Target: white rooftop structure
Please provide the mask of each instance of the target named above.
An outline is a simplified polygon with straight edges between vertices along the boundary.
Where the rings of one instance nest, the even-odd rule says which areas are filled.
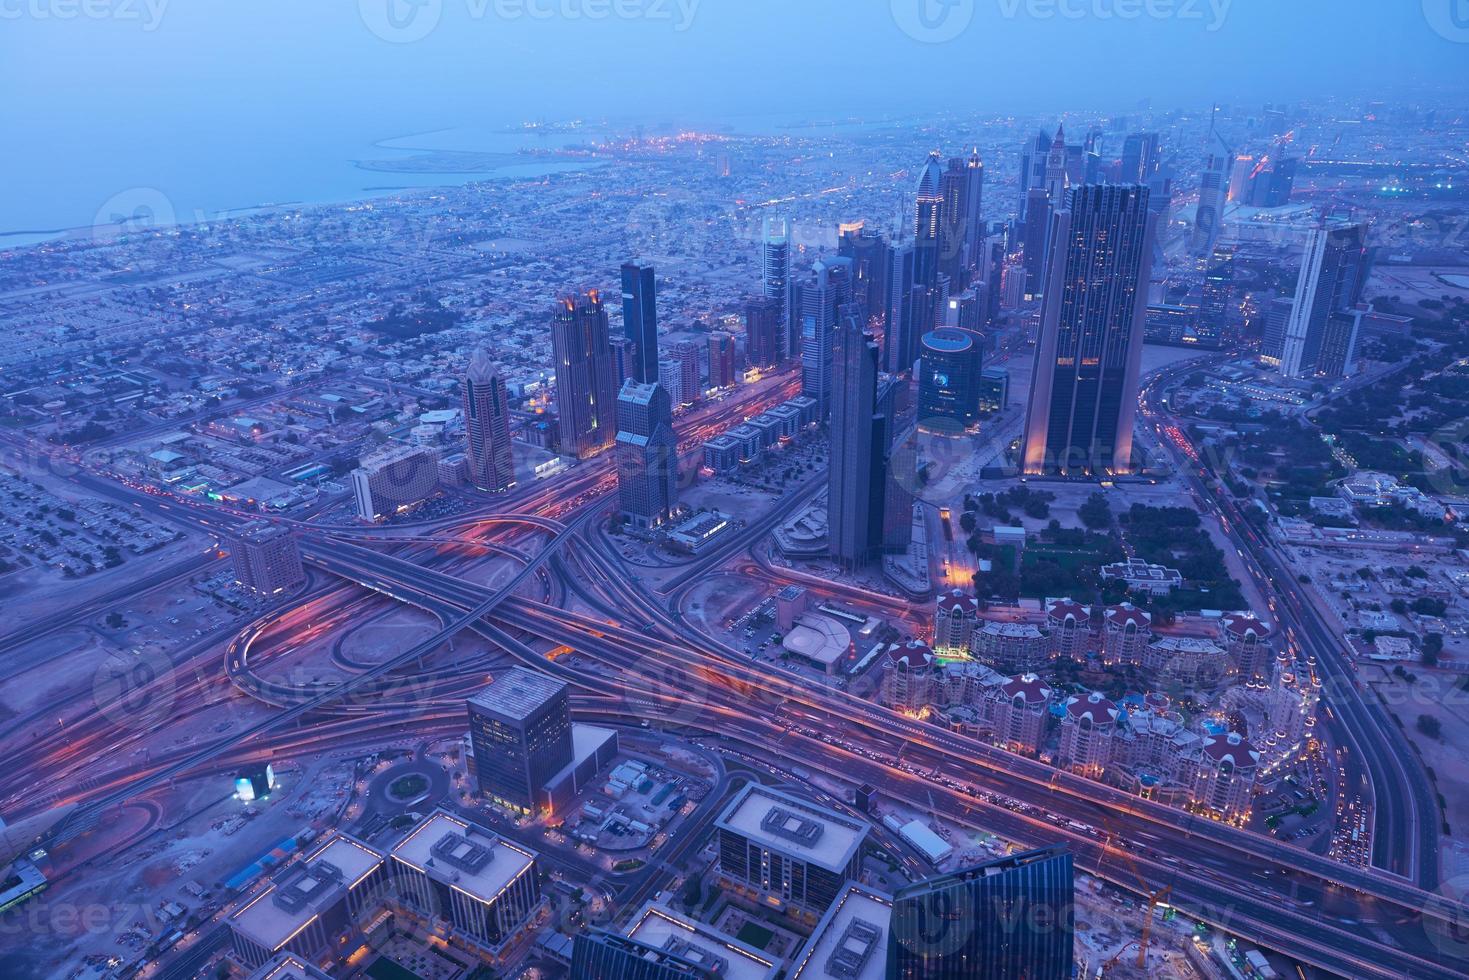
[[[770,980],[777,974],[780,964],[759,951],[728,936],[707,924],[695,921],[657,903],[647,903],[635,916],[626,932],[627,937],[649,946],[675,954],[707,968],[722,980]]]
[[[442,811],[437,811],[424,821],[393,849],[392,856],[432,879],[451,886],[482,902],[494,901],[508,885],[534,865],[535,855],[492,833]]]
[[[837,873],[844,873],[870,831],[869,825],[764,786],[749,784],[735,799],[716,822],[716,826],[730,830],[770,850],[788,855]]]
[[[796,958],[791,980],[882,980],[886,975],[892,906],[891,897],[850,881],[823,917]]]
[[[269,888],[258,894],[230,917],[230,927],[267,950],[277,951],[330,904],[382,864],[383,856],[379,852],[351,838],[337,834],[303,860],[290,865],[273,880]]]
[[[831,617],[809,612],[800,616],[795,625],[783,638],[782,645],[788,652],[824,665],[828,669],[850,651],[852,641],[848,629]]]

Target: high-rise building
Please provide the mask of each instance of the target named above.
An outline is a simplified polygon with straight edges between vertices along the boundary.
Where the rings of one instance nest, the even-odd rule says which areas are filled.
[[[256,520],[242,527],[231,551],[236,583],[256,594],[264,596],[274,595],[295,588],[306,580],[297,541],[288,527]]]
[[[1159,134],[1154,132],[1128,134],[1124,140],[1119,175],[1119,182],[1125,184],[1147,184],[1159,170]]]
[[[1050,229],[1053,204],[1043,186],[1028,190],[1025,208],[1026,214],[1023,225],[1022,256],[1025,274],[1022,290],[1024,296],[1037,296],[1043,292],[1045,284],[1048,236]]]
[[[765,298],[777,300],[781,307],[781,343],[778,360],[792,359],[799,354],[799,337],[792,306],[791,285],[790,225],[788,219],[781,217],[766,217],[762,226],[761,267],[761,280],[762,294]]]
[[[890,299],[890,280],[892,261],[892,250],[880,234],[866,231],[859,225],[845,228],[839,238],[839,256],[851,260],[854,301],[862,305],[864,314],[868,323],[886,324]]]
[[[438,470],[439,454],[433,447],[401,444],[387,444],[380,449],[361,458],[359,467],[351,472],[350,477],[358,517],[368,521],[376,521],[417,505],[434,493],[438,486]]]
[[[970,331],[954,327],[944,327],[925,334],[921,345],[918,419],[920,426],[930,429],[950,430],[967,428],[979,418],[979,389],[982,366],[982,344],[979,336]]]
[[[814,918],[827,911],[846,881],[859,878],[863,846],[871,830],[868,824],[779,791],[754,783],[745,785],[714,823],[718,833],[719,876],[737,888],[747,890],[775,907],[785,907]]]
[[[479,489],[495,492],[505,491],[516,484],[510,430],[510,414],[505,383],[487,350],[480,348],[473,356],[463,384],[462,405],[467,438],[467,454],[470,482]]]
[[[613,373],[619,389],[622,383],[630,379],[635,379],[640,353],[636,344],[626,336],[614,335],[609,338],[609,348],[613,363]]]
[[[1323,368],[1338,369],[1351,362],[1350,351],[1336,354],[1331,364],[1321,365],[1321,356],[1333,315],[1352,310],[1360,300],[1368,272],[1368,255],[1366,245],[1366,225],[1361,223],[1330,223],[1311,229],[1308,235],[1290,318],[1287,324],[1279,369],[1284,378],[1302,378],[1326,374]],[[1341,324],[1334,327],[1336,334],[1341,334]]]
[[[683,391],[685,382],[683,364],[680,360],[671,357],[667,357],[659,361],[659,385],[668,394],[671,405],[680,406],[689,403]]]
[[[949,277],[952,291],[961,291],[968,286],[973,274],[981,235],[980,211],[982,190],[983,168],[976,149],[969,158],[955,157],[949,159],[941,178],[942,211],[940,273]]]
[[[915,201],[912,278],[907,294],[908,311],[904,318],[906,329],[900,338],[903,348],[900,362],[907,371],[917,358],[917,344],[923,333],[938,325],[941,308],[939,294],[940,290],[944,202],[942,182],[943,174],[939,153],[931,153],[921,173]]]
[[[731,334],[721,331],[715,331],[710,334],[708,341],[709,387],[717,389],[729,388],[737,384],[737,362],[735,340]]]
[[[562,451],[584,460],[609,448],[615,439],[616,368],[610,351],[607,314],[598,291],[592,290],[580,297],[565,297],[557,304],[551,326]]]
[[[910,342],[910,337],[916,329],[920,335],[927,328],[921,329],[911,320],[914,313],[910,299],[913,287],[914,259],[915,251],[912,242],[903,242],[892,247],[889,271],[887,312],[884,333],[884,364],[887,371],[894,374],[906,373],[912,369],[916,355],[916,343]]]
[[[1007,856],[967,870],[922,881],[899,889],[894,897],[887,977],[897,980],[1068,980],[1074,975],[1074,872],[1072,854],[1062,845]]]
[[[621,288],[624,334],[633,345],[637,356],[630,362],[634,369],[630,376],[642,383],[653,382],[657,377],[658,339],[655,274],[652,267],[626,263],[621,268]]]
[[[1090,184],[1072,191],[1069,206],[1053,215],[1052,247],[1024,439],[1023,466],[1025,473],[1100,474],[1129,471],[1153,239],[1146,187]]]
[[[1228,187],[1228,158],[1218,154],[1210,154],[1200,178],[1199,197],[1191,239],[1191,248],[1197,254],[1205,255],[1211,253],[1221,231]]]
[[[694,962],[678,953],[602,930],[590,929],[578,934],[574,940],[569,980],[718,980],[720,974],[713,969]]]
[[[1045,189],[1046,166],[1053,139],[1044,129],[1039,129],[1035,136],[1025,141],[1021,148],[1021,170],[1019,184],[1019,190],[1022,207],[1020,218],[1025,221],[1030,200],[1028,192],[1033,189]]]
[[[1200,303],[1192,333],[1193,341],[1204,348],[1217,348],[1222,345],[1230,324],[1230,311],[1233,295],[1235,259],[1235,249],[1233,245],[1220,244],[1213,248],[1206,270],[1201,292]]]
[[[1261,362],[1267,366],[1279,368],[1284,354],[1286,333],[1294,306],[1294,299],[1289,296],[1274,297],[1266,309],[1260,353]]]
[[[825,258],[816,260],[809,278],[793,288],[793,302],[800,325],[802,372],[802,393],[817,402],[818,418],[825,419],[831,408],[832,386],[833,342],[840,310],[852,303],[851,260],[843,258]]]
[[[873,558],[881,547],[887,423],[878,408],[878,379],[880,355],[877,343],[864,331],[854,308],[846,307],[836,332],[828,496],[828,532],[831,555],[846,567],[859,567]]]
[[[677,508],[678,476],[678,442],[671,423],[671,407],[668,395],[658,384],[642,384],[628,380],[621,390],[618,401],[618,432],[615,454],[621,513],[628,521],[641,528],[653,527],[666,522]]]
[[[690,405],[698,401],[702,393],[700,357],[701,345],[691,341],[683,341],[674,345],[665,355],[665,359],[678,363],[679,377],[679,399],[674,405]]]
[[[774,367],[781,359],[781,347],[783,304],[777,299],[761,297],[749,301],[746,305],[745,318],[747,359],[751,367],[762,369]]]
[[[501,804],[526,813],[536,809],[540,792],[573,758],[572,726],[569,715],[569,688],[564,682],[518,666],[500,673],[491,684],[468,699],[470,736],[480,792]]]

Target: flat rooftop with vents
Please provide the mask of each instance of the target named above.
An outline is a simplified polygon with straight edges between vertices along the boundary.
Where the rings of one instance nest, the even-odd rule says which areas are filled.
[[[450,885],[483,902],[493,902],[506,887],[534,864],[536,854],[511,843],[491,832],[442,811],[436,811],[405,837],[392,851],[393,858],[439,882]]]
[[[721,980],[771,980],[777,973],[779,963],[763,953],[716,930],[712,926],[691,919],[657,903],[647,903],[635,916],[626,932],[628,937],[651,947],[677,955],[709,970]]]
[[[752,784],[740,792],[716,822],[716,826],[739,834],[765,848],[797,858],[836,873],[844,873],[870,831],[868,824],[772,789]]]
[[[850,881],[816,927],[808,941],[796,958],[791,980],[882,980],[886,975],[889,937],[892,913],[892,897]]]
[[[235,912],[230,919],[230,928],[267,950],[277,951],[324,909],[345,895],[352,887],[382,864],[383,854],[349,837],[336,835],[302,861],[290,866],[274,879],[270,887]]]

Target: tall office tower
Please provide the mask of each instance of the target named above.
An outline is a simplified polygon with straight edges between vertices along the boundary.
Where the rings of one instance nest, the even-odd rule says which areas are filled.
[[[679,365],[680,381],[679,385],[680,399],[674,405],[688,405],[698,401],[702,392],[700,358],[701,345],[691,341],[682,341],[672,347],[664,359],[676,361]]]
[[[1066,167],[1066,158],[1067,150],[1064,134],[1064,125],[1059,125],[1046,159],[1045,188],[1052,209],[1060,208],[1070,183]]]
[[[792,292],[792,303],[800,326],[802,370],[802,394],[816,401],[818,418],[824,420],[831,410],[833,341],[840,310],[852,303],[851,260],[843,258],[823,258],[816,261],[808,279],[795,285]]]
[[[1019,184],[1019,191],[1022,207],[1020,218],[1025,219],[1030,200],[1027,192],[1036,188],[1045,189],[1046,166],[1048,157],[1053,141],[1051,135],[1042,129],[1035,136],[1024,143],[1021,149],[1021,170]]]
[[[751,367],[765,369],[773,368],[781,360],[780,341],[783,330],[782,316],[784,307],[780,300],[762,297],[748,301],[746,305],[745,318],[747,359]]]
[[[1279,371],[1286,378],[1310,377],[1319,373],[1321,353],[1331,315],[1351,310],[1360,300],[1369,270],[1366,243],[1366,225],[1361,223],[1332,223],[1313,228],[1308,234],[1291,315],[1287,325]]]
[[[419,504],[438,489],[438,473],[439,453],[432,447],[389,443],[360,459],[358,468],[352,471],[349,478],[353,489],[358,516],[367,521],[375,521]]]
[[[572,728],[569,716],[569,688],[564,682],[521,667],[513,667],[497,675],[492,683],[467,700],[470,736],[479,791],[501,804],[528,814],[538,808],[543,787],[573,760]]]
[[[1099,474],[1129,472],[1153,240],[1147,187],[1091,184],[1073,191],[1068,207],[1053,216],[1052,246],[1024,438],[1023,465],[1025,473]]]
[[[669,396],[671,405],[679,406],[686,404],[684,390],[684,373],[682,361],[670,357],[659,361],[659,384]]]
[[[838,256],[851,259],[854,296],[855,301],[862,304],[867,323],[887,324],[888,315],[892,250],[881,235],[856,226],[844,229],[839,237]]]
[[[887,977],[891,980],[1070,980],[1074,969],[1074,872],[1072,855],[1062,844],[1003,857],[967,870],[925,880],[900,888],[894,897]]]
[[[781,303],[781,344],[779,360],[793,359],[799,352],[798,330],[794,323],[795,315],[792,306],[790,252],[790,227],[788,219],[781,217],[766,217],[762,224],[761,275],[762,296],[777,300]]]
[[[828,500],[829,545],[832,556],[846,568],[858,568],[872,559],[882,547],[883,498],[886,482],[886,459],[888,451],[888,416],[880,410],[878,402],[879,347],[874,339],[865,332],[853,306],[843,309],[835,343]]]
[[[1336,311],[1328,317],[1324,328],[1322,343],[1316,369],[1317,376],[1328,379],[1340,379],[1354,374],[1356,369],[1356,353],[1362,318],[1365,311],[1361,309]]]
[[[953,291],[960,292],[968,286],[972,271],[972,253],[978,238],[978,221],[983,170],[976,151],[969,159],[958,157],[950,158],[941,177],[940,191],[942,198],[939,273],[948,277]]]
[[[288,528],[263,521],[254,521],[242,527],[231,551],[236,582],[256,595],[269,596],[294,588],[306,581],[297,540]]]
[[[1230,312],[1233,294],[1235,259],[1235,246],[1222,244],[1214,246],[1205,274],[1201,292],[1200,303],[1193,331],[1194,340],[1200,347],[1217,348],[1222,346],[1230,325]]]
[[[653,267],[628,263],[621,266],[621,288],[624,334],[635,347],[636,357],[631,363],[634,370],[629,376],[642,383],[648,383],[657,379],[658,337],[655,276]]]
[[[1024,294],[1032,296],[1043,294],[1045,285],[1047,252],[1047,239],[1050,227],[1053,205],[1044,188],[1032,188],[1027,195],[1023,232],[1022,255],[1025,273]]]
[[[1207,254],[1213,249],[1221,230],[1228,187],[1228,157],[1212,153],[1208,158],[1200,179],[1199,199],[1190,244],[1195,254]]]
[[[1282,157],[1264,157],[1250,174],[1248,180],[1248,202],[1251,206],[1268,208],[1281,207],[1288,203],[1292,193],[1294,181],[1299,165],[1298,158]]]
[[[1125,184],[1148,183],[1157,172],[1159,163],[1159,137],[1156,132],[1129,134],[1124,141],[1119,174],[1119,182]]]
[[[943,207],[942,172],[939,155],[935,152],[930,155],[922,171],[916,196],[914,218],[914,253],[912,287],[909,291],[910,316],[907,323],[916,328],[907,332],[903,338],[905,348],[903,362],[910,365],[916,358],[918,338],[938,323],[939,309],[937,294],[941,272]]]
[[[712,968],[704,966],[660,946],[653,946],[602,930],[590,929],[578,933],[574,941],[570,969],[569,980],[718,980],[721,974]]]
[[[486,349],[481,348],[474,354],[463,383],[462,407],[466,430],[470,482],[479,489],[495,492],[507,491],[515,482],[508,396],[504,381]]]
[[[1260,361],[1266,366],[1280,368],[1284,354],[1286,334],[1294,306],[1294,298],[1287,296],[1273,298],[1266,311],[1260,353]]]
[[[889,420],[881,439],[887,444],[884,464],[885,478],[882,501],[881,549],[888,553],[903,553],[911,543],[913,527],[913,490],[918,484],[918,440],[912,418],[897,408],[897,382],[890,381],[879,393],[879,412]]]
[[[636,344],[624,335],[614,335],[609,338],[609,349],[613,364],[614,377],[619,388],[623,382],[634,378],[634,374],[638,368],[638,359],[640,355]]]
[[[625,519],[640,528],[656,527],[667,521],[677,508],[678,478],[678,441],[671,424],[671,406],[668,394],[657,384],[640,384],[631,380],[624,384],[618,399],[618,431],[615,455],[621,513]]]
[[[985,257],[981,267],[986,290],[983,328],[988,329],[998,318],[1003,290],[1003,277],[1006,260],[1005,234],[994,234],[986,238],[984,246]]]
[[[929,430],[952,431],[965,428],[977,421],[979,414],[979,391],[982,368],[982,342],[979,336],[968,330],[945,326],[927,334],[923,338],[920,360],[919,401],[918,421],[920,426]]]
[[[615,366],[610,353],[607,312],[597,291],[591,290],[581,297],[567,297],[558,302],[551,326],[562,451],[584,460],[609,448],[615,439]]]
[[[722,331],[714,331],[709,335],[708,343],[709,387],[719,389],[728,388],[737,384],[737,361],[735,340],[732,334]]]
[[[894,374],[906,373],[913,368],[913,359],[904,360],[911,346],[916,352],[916,345],[910,344],[907,338],[916,328],[920,334],[924,331],[909,321],[913,313],[910,297],[913,286],[914,259],[915,251],[911,241],[892,246],[889,273],[887,313],[883,338],[885,370]]]

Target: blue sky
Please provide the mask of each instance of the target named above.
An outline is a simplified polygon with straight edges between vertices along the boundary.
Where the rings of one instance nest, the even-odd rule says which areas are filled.
[[[420,118],[437,115],[452,123],[470,114],[491,120],[607,114],[656,120],[767,112],[778,106],[801,112],[921,111],[926,107],[1010,111],[1125,108],[1150,95],[1157,105],[1284,101],[1336,93],[1461,94],[1469,70],[1469,18],[1435,31],[1435,5],[1469,7],[1465,0],[248,0],[0,0],[0,79],[10,94],[0,118],[69,126],[168,123],[225,115],[243,124],[294,117]]]

